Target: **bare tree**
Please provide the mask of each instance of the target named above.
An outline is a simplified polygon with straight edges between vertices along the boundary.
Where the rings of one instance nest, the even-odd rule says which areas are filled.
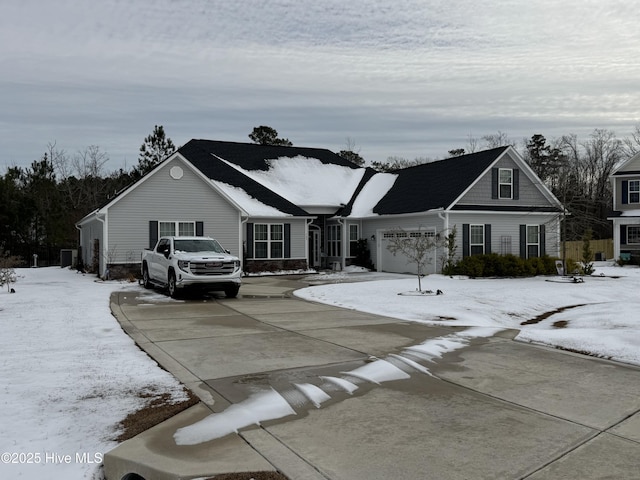
[[[640,152],[640,123],[635,125],[633,132],[631,133],[631,137],[628,137],[623,140],[623,151],[626,156],[630,157]]]
[[[513,140],[509,139],[508,135],[505,132],[499,131],[495,134],[491,134],[483,135],[481,139],[485,141],[484,148],[489,149],[495,148],[503,146],[511,146],[515,147],[517,143]]]
[[[580,239],[586,230],[592,229],[596,238],[607,238],[610,234],[611,225],[607,218],[607,214],[612,202],[612,195],[609,177],[616,163],[623,157],[623,142],[616,138],[615,133],[609,130],[601,129],[595,129],[587,141],[580,143],[575,134],[563,136],[559,144],[564,160],[564,165],[559,176],[557,187],[554,192],[566,206],[571,214],[567,221],[570,227],[567,232],[569,239]]]
[[[467,153],[475,153],[478,149],[478,144],[479,142],[477,138],[475,137],[470,133],[467,137],[467,145],[466,149],[465,149]]]
[[[364,166],[365,160],[359,153],[359,148],[356,152],[356,144],[354,140],[347,136],[346,143],[346,150],[342,150],[337,154],[341,157],[359,166]]]
[[[401,228],[399,228],[391,232],[392,234],[387,245],[387,249],[394,255],[401,255],[405,257],[408,264],[413,264],[417,266],[418,287],[418,291],[422,292],[421,285],[421,279],[425,274],[425,268],[432,262],[432,255],[440,245],[439,235],[431,235],[432,232],[421,230],[408,232]],[[434,260],[436,255],[433,255]]]

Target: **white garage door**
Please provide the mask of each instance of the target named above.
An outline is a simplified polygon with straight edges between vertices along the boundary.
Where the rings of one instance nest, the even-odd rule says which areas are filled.
[[[381,232],[380,259],[380,270],[387,272],[417,274],[417,264],[400,253],[393,254],[387,248],[390,242],[399,236],[408,238],[425,237],[435,238],[435,229],[424,229],[418,230],[389,231]],[[434,249],[430,254],[428,263],[425,268],[425,273],[436,273],[436,264],[435,259],[436,253]]]

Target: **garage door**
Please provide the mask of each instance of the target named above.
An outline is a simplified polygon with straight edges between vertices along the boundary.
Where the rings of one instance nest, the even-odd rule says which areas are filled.
[[[427,237],[431,238],[435,237],[435,229],[423,229],[419,230],[390,231],[384,231],[380,236],[381,240],[380,251],[380,271],[399,273],[408,273],[417,274],[417,264],[409,259],[404,255],[400,253],[393,254],[388,249],[388,244],[399,237],[411,240],[423,237]],[[425,268],[426,273],[435,273],[437,268],[435,260],[436,254],[435,249],[430,253],[429,262]]]

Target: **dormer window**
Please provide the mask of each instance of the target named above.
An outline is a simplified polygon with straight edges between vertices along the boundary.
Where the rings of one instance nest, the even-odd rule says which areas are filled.
[[[640,180],[631,180],[628,184],[628,201],[631,205],[631,203],[640,203]]]
[[[511,169],[500,168],[498,178],[498,194],[500,199],[513,199],[513,170]]]

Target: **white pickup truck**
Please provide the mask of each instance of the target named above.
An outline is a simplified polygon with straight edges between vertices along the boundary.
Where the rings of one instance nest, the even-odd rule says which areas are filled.
[[[207,237],[177,237],[169,236],[160,238],[153,249],[145,249],[142,254],[142,276],[144,288],[151,288],[155,286],[166,287],[171,297],[176,298],[187,288],[198,289],[204,291],[224,291],[226,296],[232,298],[237,296],[241,283],[241,261],[236,257],[231,255],[214,239]]]

